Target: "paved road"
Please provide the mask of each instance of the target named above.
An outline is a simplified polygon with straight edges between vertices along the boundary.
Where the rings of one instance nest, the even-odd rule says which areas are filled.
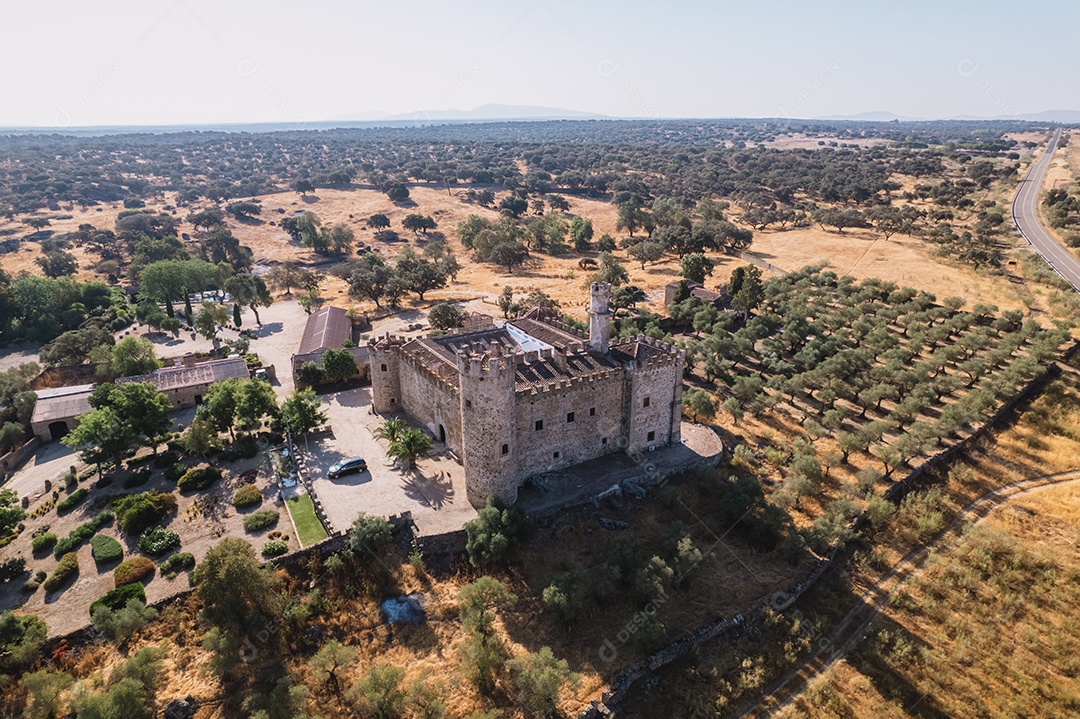
[[[1080,262],[1071,250],[1059,243],[1046,228],[1040,217],[1039,208],[1042,186],[1060,136],[1059,128],[1046,149],[1036,162],[1032,164],[1026,177],[1021,181],[1012,203],[1011,212],[1014,223],[1024,237],[1041,256],[1063,277],[1076,289],[1080,292]]]

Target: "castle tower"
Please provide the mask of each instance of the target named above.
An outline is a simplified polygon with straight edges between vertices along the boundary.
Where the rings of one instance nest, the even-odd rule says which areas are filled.
[[[399,348],[402,342],[388,335],[382,338],[369,340],[369,374],[372,384],[372,406],[376,413],[396,412],[403,409],[402,404],[399,367]]]
[[[516,453],[515,392],[516,361],[514,355],[503,355],[499,346],[495,345],[495,351],[484,354],[460,352],[458,356],[460,383],[462,442],[462,460],[465,472],[467,499],[476,507],[482,506],[490,495],[510,504],[516,501],[518,488]]]
[[[590,306],[588,312],[590,319],[590,329],[588,345],[590,350],[604,354],[608,353],[611,330],[612,316],[610,309],[610,302],[611,284],[602,282],[592,282],[590,289]]]

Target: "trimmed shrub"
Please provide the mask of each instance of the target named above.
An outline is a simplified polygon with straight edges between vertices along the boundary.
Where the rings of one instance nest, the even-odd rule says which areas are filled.
[[[285,540],[278,539],[267,541],[262,548],[261,552],[264,557],[270,558],[280,556],[288,552],[288,544]]]
[[[136,599],[144,604],[146,603],[146,596],[144,587],[139,581],[120,586],[108,592],[90,605],[89,612],[92,616],[97,608],[104,607],[116,612],[124,608],[130,599]]]
[[[238,488],[234,494],[232,502],[235,508],[241,508],[259,504],[262,500],[262,493],[256,485],[252,484],[247,484]]]
[[[154,562],[145,557],[132,557],[121,563],[114,571],[114,585],[118,587],[135,582],[144,582],[152,578],[155,568]]]
[[[56,544],[58,540],[57,535],[51,532],[47,532],[42,534],[33,536],[32,541],[32,549],[35,554],[43,554],[49,552]]]
[[[144,485],[149,479],[151,475],[150,467],[143,467],[133,472],[128,478],[124,480],[123,485],[124,489],[132,489]]]
[[[46,592],[52,592],[60,588],[79,573],[79,569],[78,556],[73,552],[69,552],[61,557],[59,562],[52,574],[45,580],[44,585]]]
[[[188,470],[178,481],[178,488],[182,491],[197,491],[205,489],[221,478],[221,471],[214,467],[201,467]]]
[[[84,500],[88,496],[89,492],[86,488],[79,488],[57,503],[57,510],[58,514],[63,514],[70,511]]]
[[[159,556],[180,546],[180,535],[174,531],[166,530],[158,524],[145,530],[140,536],[138,542],[138,549],[149,556]]]
[[[185,473],[185,466],[178,464],[173,464],[166,467],[164,471],[164,476],[167,481],[175,482]]]
[[[82,524],[65,537],[59,540],[54,547],[53,554],[58,558],[76,550],[84,543],[88,541],[104,526],[111,522],[115,516],[111,511],[107,510],[100,513],[90,520]]]
[[[107,535],[99,534],[93,537],[90,541],[93,559],[99,564],[104,564],[123,559],[123,549],[120,543],[115,539]]]
[[[34,593],[42,584],[46,579],[48,575],[44,570],[37,570],[31,578],[27,580],[23,587],[23,591],[29,593]]]
[[[176,508],[177,501],[174,495],[153,490],[142,493],[117,497],[113,500],[112,505],[121,528],[125,533],[132,536],[139,535],[149,527],[159,522],[170,512]]]
[[[268,528],[276,524],[279,516],[278,510],[268,509],[255,512],[245,518],[244,523],[245,530],[253,532]]]
[[[163,576],[169,579],[174,577],[181,572],[193,568],[196,563],[193,553],[187,552],[180,552],[170,556],[160,564],[159,568]]]

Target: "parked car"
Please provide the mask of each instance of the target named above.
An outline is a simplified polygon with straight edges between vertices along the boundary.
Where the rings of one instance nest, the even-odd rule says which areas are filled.
[[[328,475],[330,478],[334,478],[355,472],[363,472],[367,470],[366,461],[361,457],[357,456],[338,461],[329,468]]]

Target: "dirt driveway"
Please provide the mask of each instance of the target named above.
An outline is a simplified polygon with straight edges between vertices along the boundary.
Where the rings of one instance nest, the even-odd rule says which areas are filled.
[[[385,456],[386,444],[371,434],[384,418],[371,413],[370,388],[363,387],[321,396],[333,431],[333,436],[308,440],[305,451],[315,493],[322,502],[335,530],[346,530],[360,512],[383,517],[410,511],[421,535],[431,535],[460,529],[463,524],[476,516],[476,512],[466,499],[464,469],[437,443],[431,456],[420,460],[416,470],[399,469]],[[340,459],[357,455],[365,457],[369,471],[331,479],[326,476],[328,468]]]

